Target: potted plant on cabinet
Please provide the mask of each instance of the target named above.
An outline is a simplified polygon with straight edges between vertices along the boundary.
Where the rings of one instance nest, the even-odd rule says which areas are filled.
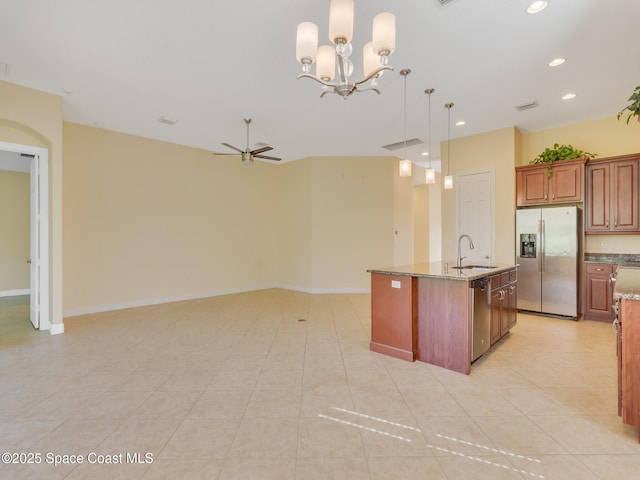
[[[634,88],[632,95],[627,100],[632,102],[618,113],[617,117],[618,121],[623,114],[624,116],[626,109],[630,112],[627,117],[626,122],[628,125],[631,118],[635,116],[640,123],[640,85]]]
[[[532,164],[548,164],[547,171],[547,176],[551,178],[552,170],[552,163],[558,161],[566,161],[581,158],[589,159],[594,157],[597,155],[577,149],[570,145],[560,145],[556,143],[552,148],[547,148],[529,163]]]

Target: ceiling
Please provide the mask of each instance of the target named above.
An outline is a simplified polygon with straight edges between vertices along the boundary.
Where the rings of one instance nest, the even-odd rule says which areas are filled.
[[[354,35],[354,77],[361,78],[361,45],[370,40],[372,19],[378,12],[389,11],[396,15],[397,47],[389,62],[395,69],[379,78],[381,96],[367,91],[345,99],[333,94],[320,99],[320,85],[308,79],[295,79],[301,70],[295,58],[296,26],[303,21],[313,21],[319,28],[321,44],[327,43],[329,0],[275,0],[255,2],[195,0],[65,0],[0,0],[0,79],[63,96],[63,120],[220,152],[230,151],[221,142],[245,146],[245,117],[253,118],[251,141],[272,144],[271,155],[290,161],[310,156],[377,156],[391,153],[381,146],[413,138],[428,141],[427,88],[436,88],[432,98],[432,158],[438,158],[438,142],[448,139],[446,102],[454,102],[450,122],[465,121],[466,126],[451,126],[451,139],[511,126],[526,132],[616,115],[640,80],[640,42],[638,38],[639,0],[551,0],[547,9],[535,16],[524,13],[530,0],[365,0],[356,0]],[[404,131],[404,78],[397,72],[408,67],[406,138]],[[427,144],[409,148],[407,157],[419,164]],[[537,100],[539,107],[519,112],[514,106]],[[566,64],[552,68],[546,64],[557,56],[566,58]],[[162,115],[178,121],[172,127],[158,121]],[[573,100],[560,100],[568,91],[578,94]],[[224,157],[212,157],[212,161],[229,161]],[[402,148],[392,154],[403,156]]]

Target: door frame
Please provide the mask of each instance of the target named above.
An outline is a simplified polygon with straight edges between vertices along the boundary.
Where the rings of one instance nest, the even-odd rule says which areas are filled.
[[[31,194],[30,214],[39,224],[39,238],[35,240],[31,234],[31,242],[36,241],[38,257],[37,268],[30,268],[30,277],[35,273],[36,279],[30,279],[31,283],[36,282],[39,292],[35,309],[39,317],[37,326],[41,330],[51,330],[51,323],[49,313],[49,264],[49,174],[48,149],[41,147],[4,142],[0,141],[0,150],[26,154],[35,156],[31,160],[31,167],[38,162],[35,158],[39,158],[39,167],[36,172],[39,187],[35,195]],[[33,247],[29,250],[33,251]]]

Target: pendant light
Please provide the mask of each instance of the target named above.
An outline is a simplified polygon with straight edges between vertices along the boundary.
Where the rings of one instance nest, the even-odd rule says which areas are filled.
[[[411,177],[412,171],[412,166],[411,161],[407,159],[407,140],[406,130],[407,114],[407,102],[406,98],[407,86],[407,76],[411,73],[411,69],[404,69],[399,72],[404,78],[404,131],[403,136],[404,140],[404,152],[403,159],[399,163],[399,173],[400,177]]]
[[[448,110],[448,130],[447,153],[447,174],[444,178],[444,189],[453,189],[453,179],[451,175],[449,170],[451,161],[450,144],[450,137],[451,117],[450,113],[451,109],[454,105],[454,103],[448,103],[444,105]]]
[[[431,165],[432,159],[432,153],[431,130],[431,94],[435,91],[433,88],[429,88],[424,91],[428,96],[428,144],[429,166],[425,172],[425,178],[426,184],[435,184],[435,169],[433,169]]]

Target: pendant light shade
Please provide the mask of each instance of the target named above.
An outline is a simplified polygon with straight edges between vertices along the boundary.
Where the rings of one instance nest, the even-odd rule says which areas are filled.
[[[407,159],[404,159],[399,162],[399,175],[402,177],[410,177],[412,174],[412,165],[411,161]]]
[[[425,174],[425,183],[428,184],[435,184],[436,177],[435,174],[435,169],[434,169],[430,167],[426,169]]]
[[[404,153],[403,160],[400,161],[399,166],[399,175],[402,177],[410,177],[412,173],[411,165],[411,161],[407,159],[407,154],[406,150],[407,146],[406,141],[407,136],[406,133],[407,105],[406,97],[407,85],[407,76],[411,73],[411,69],[404,69],[399,72],[404,78],[404,130],[403,134],[404,148]]]
[[[426,170],[425,175],[425,184],[435,184],[435,169],[433,169],[431,165],[432,155],[431,129],[431,95],[436,90],[432,88],[429,88],[424,91],[428,96],[428,144],[429,166]]]
[[[451,153],[450,144],[450,137],[451,117],[450,113],[451,109],[454,105],[453,103],[448,103],[444,105],[448,110],[448,129],[447,152],[447,174],[444,178],[444,189],[453,189],[453,178],[450,174]]]

